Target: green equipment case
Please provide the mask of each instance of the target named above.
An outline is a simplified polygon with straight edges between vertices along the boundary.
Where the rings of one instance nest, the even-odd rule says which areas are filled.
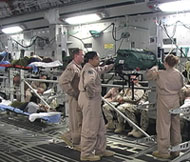
[[[158,64],[156,56],[153,52],[141,50],[122,49],[121,49],[117,51],[117,56],[115,61],[116,67],[121,67],[122,65],[122,70],[133,70],[137,69],[140,70],[144,70],[149,69],[154,66]]]

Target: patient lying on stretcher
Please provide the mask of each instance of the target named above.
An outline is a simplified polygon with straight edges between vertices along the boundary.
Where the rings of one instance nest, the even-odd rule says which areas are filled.
[[[60,122],[61,118],[61,112],[56,112],[52,110],[51,113],[49,110],[51,109],[47,109],[48,107],[43,105],[37,104],[31,102],[27,103],[19,103],[18,101],[11,103],[11,101],[3,99],[0,95],[0,110],[5,111],[7,110],[10,111],[20,114],[22,114],[28,116],[29,121],[33,122],[38,118],[43,120],[49,123],[56,123]],[[12,103],[12,107],[11,105]]]
[[[28,114],[43,112],[47,112],[49,108],[46,106],[42,104],[37,104],[33,102],[21,102],[15,101],[13,102],[12,102],[11,106],[17,108],[18,108],[23,111],[26,112],[30,113]]]

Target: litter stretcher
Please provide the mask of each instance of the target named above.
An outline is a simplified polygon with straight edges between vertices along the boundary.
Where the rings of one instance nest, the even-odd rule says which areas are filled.
[[[14,112],[18,114],[22,114],[26,116],[28,116],[29,121],[33,122],[37,119],[41,119],[47,122],[48,123],[59,123],[61,119],[61,112],[47,112],[33,113],[31,114],[27,112],[22,111],[21,109],[10,106],[4,105],[5,104],[0,104],[0,110],[3,111],[9,111]]]

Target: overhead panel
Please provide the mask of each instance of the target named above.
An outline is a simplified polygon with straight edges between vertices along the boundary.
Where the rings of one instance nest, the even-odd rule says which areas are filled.
[[[9,17],[14,16],[16,16],[31,13],[47,9],[58,7],[62,7],[67,5],[71,5],[73,4],[85,2],[91,0],[9,0],[1,0],[0,3],[0,19]]]
[[[106,20],[112,18],[136,14],[149,13],[153,11],[146,5],[149,0],[91,0],[10,0],[12,1],[6,0],[0,0],[0,26],[9,26],[17,24],[25,26],[25,30],[37,29],[41,28],[45,28],[49,26],[49,22],[44,17],[50,9],[58,9],[60,20],[63,20],[68,17],[77,15],[82,14],[86,14],[96,12],[103,14],[102,18]]]

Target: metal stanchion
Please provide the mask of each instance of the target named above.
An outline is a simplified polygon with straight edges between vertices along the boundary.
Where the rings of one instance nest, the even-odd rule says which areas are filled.
[[[24,81],[28,86],[35,94],[39,99],[41,99],[42,102],[49,108],[50,108],[50,106],[38,93],[34,90],[36,89],[33,89],[31,85],[26,81],[24,79]],[[49,109],[48,108],[48,110],[49,110]]]

